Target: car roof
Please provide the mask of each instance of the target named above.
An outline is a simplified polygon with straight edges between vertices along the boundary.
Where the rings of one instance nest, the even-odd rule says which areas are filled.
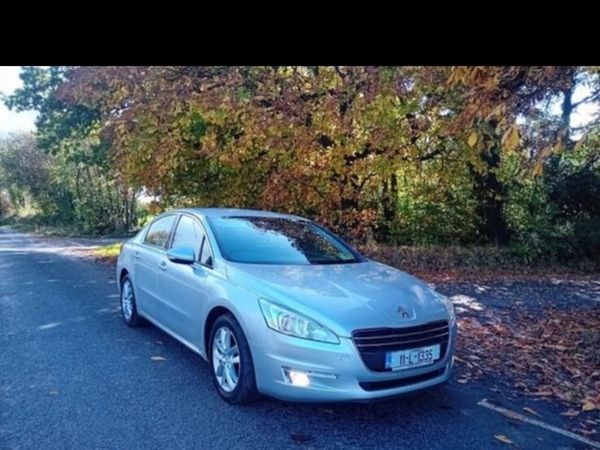
[[[187,212],[199,216],[213,218],[232,217],[230,216],[238,217],[242,216],[247,217],[275,217],[293,219],[299,220],[297,219],[307,220],[299,216],[269,211],[234,208],[186,208],[182,209],[178,209],[179,212]]]

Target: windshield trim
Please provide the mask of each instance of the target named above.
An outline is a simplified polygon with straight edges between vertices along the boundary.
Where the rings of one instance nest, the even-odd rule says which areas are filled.
[[[334,233],[314,222],[303,218],[299,218],[275,216],[264,216],[258,215],[254,216],[230,215],[231,216],[206,217],[206,221],[211,229],[215,242],[219,250],[220,255],[225,261],[236,264],[257,265],[290,266],[314,266],[337,265],[343,265],[367,262],[369,260],[359,253],[356,249]],[[243,219],[246,218],[274,218],[296,222],[304,222],[314,226],[339,243],[353,255],[354,260],[344,260],[313,263],[279,262],[249,261],[239,261],[228,257],[225,251],[223,251],[223,246],[216,228],[213,224],[213,219]]]

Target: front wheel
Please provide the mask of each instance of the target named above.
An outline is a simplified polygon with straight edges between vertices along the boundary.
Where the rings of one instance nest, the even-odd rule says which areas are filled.
[[[218,392],[224,400],[231,404],[246,404],[255,401],[259,396],[256,386],[254,369],[250,349],[243,332],[237,320],[228,313],[216,319],[211,332],[209,361],[211,366],[214,382]]]

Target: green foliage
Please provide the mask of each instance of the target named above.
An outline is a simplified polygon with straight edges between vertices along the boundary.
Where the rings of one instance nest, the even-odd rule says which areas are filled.
[[[564,157],[551,160],[548,168],[544,175],[549,192],[549,200],[556,206],[557,212],[555,223],[561,227],[569,227],[572,231],[568,241],[571,251],[577,256],[585,256],[596,260],[600,259],[600,139],[595,135],[577,149]]]
[[[26,132],[22,134],[13,134],[0,139],[0,190],[4,190],[7,194],[13,207],[17,210],[26,206],[27,200],[32,201],[42,214],[52,220],[58,218],[69,219],[67,206],[69,199],[60,185],[54,182],[51,176],[52,157],[46,154],[38,148],[34,137]]]
[[[505,214],[510,227],[514,234],[512,245],[512,251],[526,262],[530,263],[543,257],[550,260],[554,259],[565,250],[565,238],[572,233],[567,224],[559,227],[554,223],[557,212],[556,206],[549,201],[547,187],[538,180],[530,180],[520,185],[516,185],[511,189],[508,201],[505,207]]]
[[[514,171],[518,166],[513,160],[513,179],[511,185],[509,198],[505,208],[505,215],[515,235],[512,244],[513,251],[528,263],[538,259],[581,260],[584,265],[587,260],[600,260],[600,171],[600,151],[595,140],[585,140],[572,152],[554,156],[547,161],[543,176],[537,177],[518,176]]]
[[[153,203],[146,201],[139,201],[136,205],[136,214],[138,222],[138,225],[140,228],[143,227],[149,223],[155,218],[157,214],[155,213],[156,209],[154,208]]]
[[[398,177],[398,189],[397,214],[391,226],[391,232],[387,239],[403,244],[431,245],[467,243],[477,241],[478,220],[475,210],[476,205],[472,182],[467,172],[459,167],[447,168],[443,171],[433,163],[417,171],[406,171]],[[386,240],[383,235],[381,240]]]
[[[62,67],[53,67],[45,69],[34,67],[24,67],[22,74],[23,86],[5,100],[7,106],[19,110],[36,109],[38,113],[36,136],[14,138],[5,144],[13,149],[11,155],[19,155],[16,162],[0,160],[0,166],[16,180],[6,179],[5,184],[16,207],[22,204],[25,195],[29,195],[39,208],[41,220],[51,224],[74,224],[82,233],[97,234],[128,230],[136,225],[136,192],[124,184],[120,175],[115,169],[109,140],[102,136],[98,110],[79,104],[67,104],[63,98],[60,91],[65,84],[70,82],[72,70]]]

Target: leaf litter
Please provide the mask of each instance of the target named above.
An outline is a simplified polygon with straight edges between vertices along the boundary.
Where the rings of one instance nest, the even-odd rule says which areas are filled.
[[[538,400],[554,401],[559,403],[565,408],[561,415],[577,421],[572,428],[587,436],[597,434],[600,414],[600,308],[562,310],[547,308],[543,311],[532,312],[521,309],[507,309],[487,308],[476,313],[463,316],[458,318],[459,338],[455,361],[458,369],[457,381],[462,384],[471,380],[500,375],[508,387]],[[532,408],[524,407],[525,412],[540,416]]]

